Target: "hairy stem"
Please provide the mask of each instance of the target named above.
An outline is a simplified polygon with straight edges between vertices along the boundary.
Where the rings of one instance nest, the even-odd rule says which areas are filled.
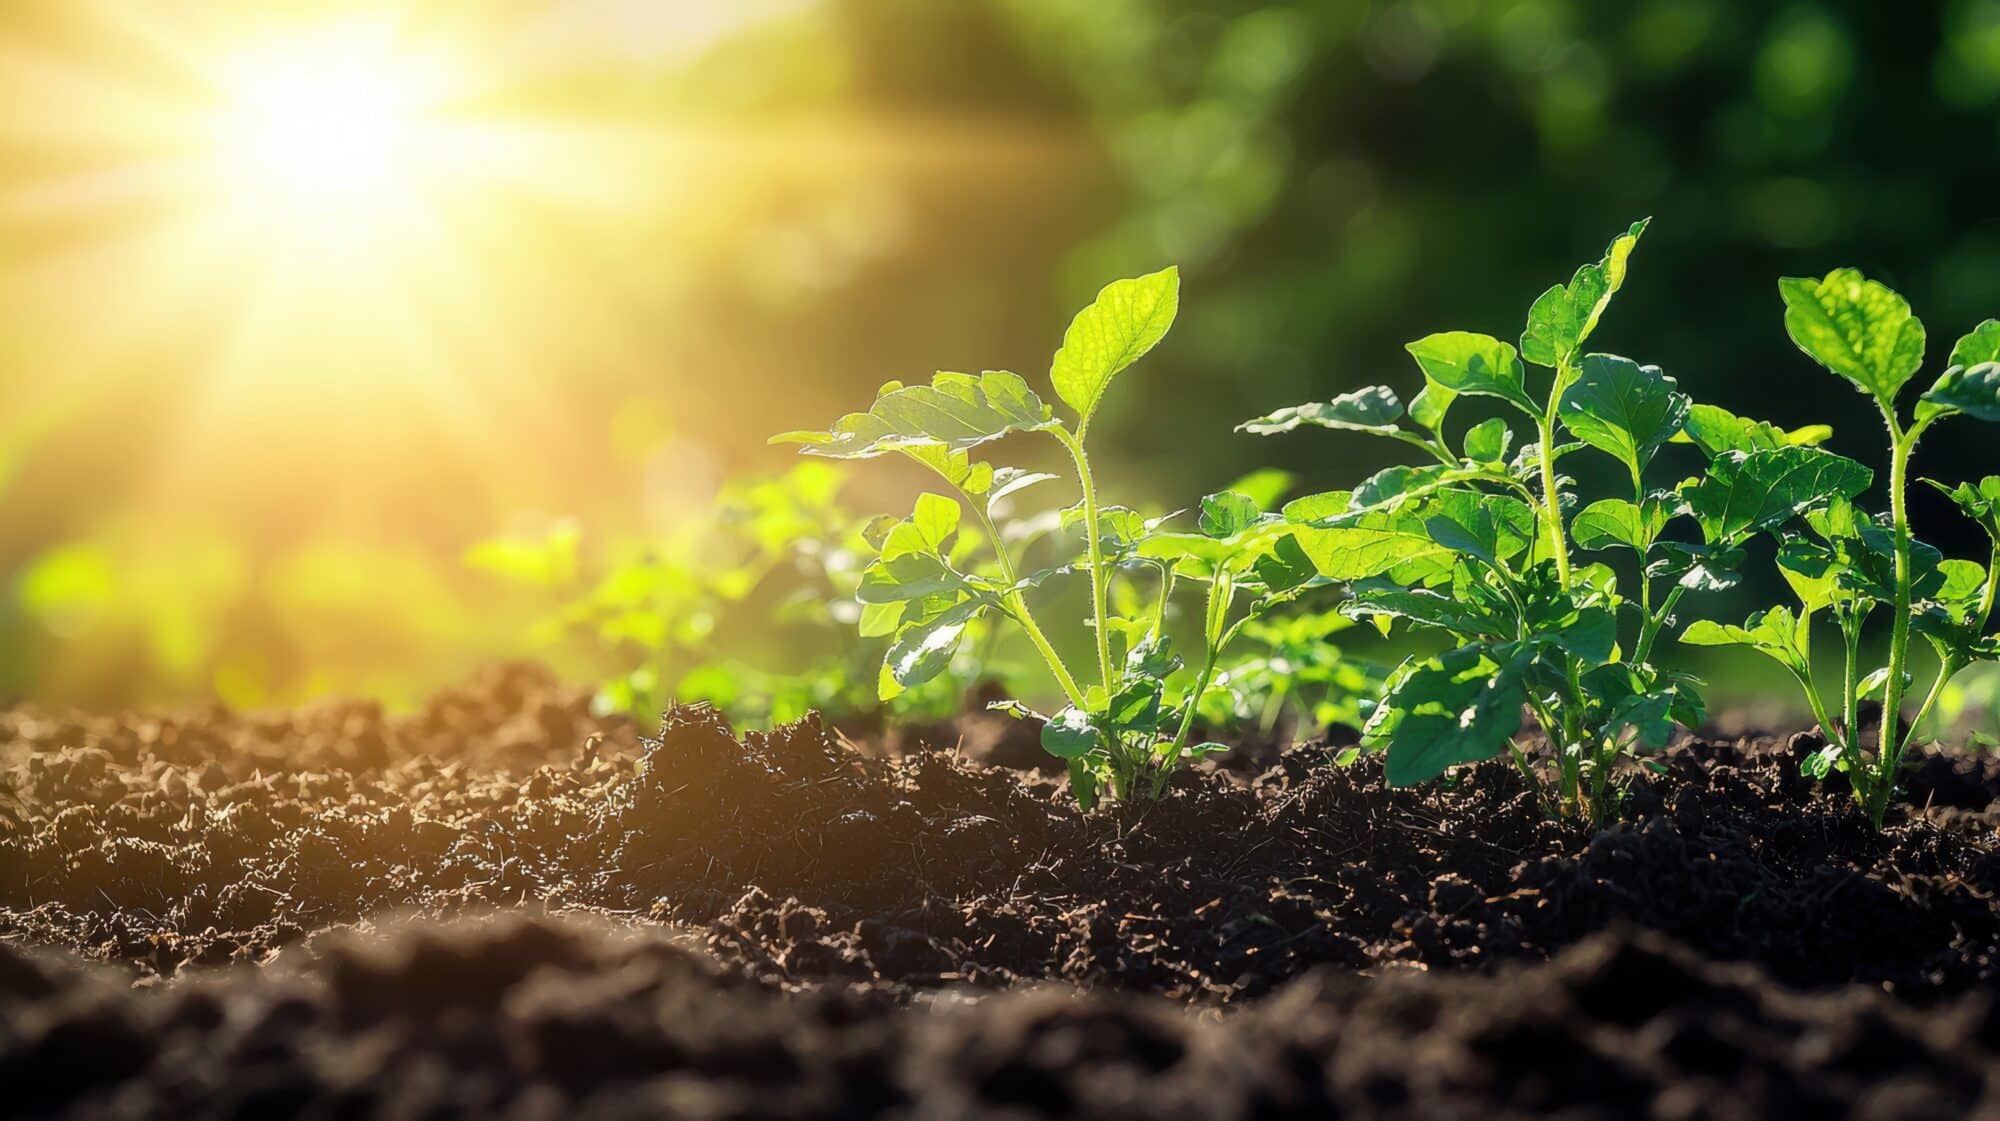
[[[1838,734],[1831,729],[1827,729],[1828,736],[1841,747],[1843,756],[1847,757],[1852,773],[1860,773],[1859,712],[1860,649],[1861,629],[1858,621],[1844,615],[1840,620],[1844,641],[1844,696],[1843,725]]]
[[[1909,638],[1912,589],[1910,537],[1906,496],[1908,464],[1916,432],[1905,435],[1892,412],[1884,407],[1892,439],[1890,487],[1894,549],[1894,590],[1892,630],[1887,677],[1885,682],[1880,732],[1877,743],[1877,776],[1868,811],[1871,821],[1879,826],[1900,765],[1898,729]]]
[[[1108,574],[1103,555],[1097,496],[1093,478],[1081,439],[1081,429],[1075,437],[1059,427],[1051,430],[1069,451],[1077,469],[1084,510],[1096,645],[1102,686],[1107,698],[1117,690],[1111,664],[1108,619]]]
[[[1566,592],[1571,587],[1571,564],[1566,538],[1561,519],[1561,505],[1554,462],[1554,408],[1552,400],[1549,411],[1539,419],[1541,450],[1541,471],[1543,514],[1547,524],[1550,546],[1557,564],[1559,583]]]

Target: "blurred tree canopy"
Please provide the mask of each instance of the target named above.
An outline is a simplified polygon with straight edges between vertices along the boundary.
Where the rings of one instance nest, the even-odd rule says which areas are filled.
[[[500,620],[454,602],[472,595],[456,565],[465,546],[526,507],[644,531],[710,493],[723,473],[781,467],[766,433],[823,424],[886,381],[945,368],[1010,367],[1038,380],[1061,334],[1062,316],[1107,280],[1178,262],[1186,275],[1181,325],[1141,373],[1155,388],[1114,401],[1098,428],[1116,487],[1173,506],[1274,459],[1316,487],[1351,484],[1382,450],[1360,440],[1238,437],[1233,424],[1276,407],[1411,375],[1402,343],[1438,329],[1517,335],[1531,301],[1639,216],[1655,217],[1598,345],[1663,367],[1700,398],[1784,424],[1834,423],[1836,449],[1875,464],[1879,419],[1786,341],[1774,281],[1850,263],[1901,289],[1931,327],[1935,366],[1948,339],[2000,309],[2000,0],[1631,0],[1309,0],[1268,4],[1161,0],[828,0],[789,6],[688,59],[615,52],[535,77],[507,95],[577,120],[702,122],[712,140],[659,198],[582,223],[529,214],[584,245],[548,266],[542,300],[578,302],[576,277],[614,273],[622,345],[536,355],[555,406],[532,410],[494,463],[430,447],[421,485],[388,463],[337,523],[296,514],[314,466],[231,467],[228,500],[201,495],[202,530],[232,541],[208,586],[250,599],[327,534],[432,562],[424,596],[455,600],[408,633],[409,610],[343,605],[347,624],[403,638],[362,644],[375,675],[406,665],[416,684],[463,662],[437,656],[449,618],[475,614],[485,654]],[[139,454],[174,416],[172,390],[113,382],[86,402],[12,410],[0,450],[9,524],[0,551],[16,589],[0,654],[0,687],[105,700],[198,682],[224,656],[176,648],[171,680],[93,653],[117,674],[49,669],[75,628],[48,627],[37,606],[161,593],[169,578],[123,579],[119,557],[157,539],[121,509],[146,473]],[[333,689],[358,678],[307,661],[341,645],[291,640],[280,608],[248,602],[191,631],[255,635],[278,681]],[[1919,472],[1949,479],[1993,468],[1978,440],[1940,438],[1919,455]],[[1916,494],[1918,530],[1947,546],[1969,540],[1936,496]],[[670,221],[671,199],[694,195],[697,219]],[[20,151],[0,146],[0,175],[28,165]],[[526,16],[552,6],[519,0],[496,9]],[[56,236],[6,217],[0,232]],[[156,519],[198,520],[183,507],[153,511]]]

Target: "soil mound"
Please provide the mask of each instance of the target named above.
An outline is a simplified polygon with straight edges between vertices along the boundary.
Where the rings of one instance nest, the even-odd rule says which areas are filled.
[[[527,667],[507,667],[399,718],[352,703],[278,714],[58,719],[22,710],[0,716],[0,753],[21,799],[19,824],[0,824],[0,935],[162,975],[232,960],[256,960],[326,929],[396,912],[435,916],[498,908],[644,918],[684,930],[743,977],[792,989],[862,982],[903,999],[939,987],[1061,981],[1211,1003],[1261,996],[1318,965],[1365,972],[1406,964],[1442,970],[1548,958],[1618,924],[1665,933],[1712,959],[1755,962],[1792,987],[1872,984],[1920,1001],[1993,984],[2000,971],[2000,861],[1994,854],[2000,767],[1950,750],[1927,756],[1910,782],[1916,807],[1878,835],[1837,791],[1798,773],[1798,753],[1772,737],[1690,742],[1667,751],[1633,789],[1622,822],[1597,834],[1540,820],[1517,774],[1502,765],[1471,768],[1447,784],[1392,792],[1372,761],[1335,768],[1324,744],[1294,746],[1258,770],[1193,772],[1147,813],[1076,814],[1055,783],[937,749],[891,757],[857,748],[813,722],[739,737],[710,709],[679,708],[643,741],[628,721],[591,719],[584,696]]]

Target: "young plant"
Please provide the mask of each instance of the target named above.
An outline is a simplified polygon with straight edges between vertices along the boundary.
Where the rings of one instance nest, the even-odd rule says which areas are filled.
[[[1020,376],[1010,372],[938,373],[928,385],[887,384],[867,412],[845,415],[827,431],[788,433],[772,438],[816,455],[859,459],[899,453],[929,469],[949,486],[952,495],[922,494],[909,517],[881,528],[879,554],[860,580],[861,633],[892,637],[879,680],[884,697],[932,678],[946,665],[973,621],[994,616],[1013,622],[1031,642],[1068,705],[1045,719],[1041,743],[1067,764],[1073,794],[1088,809],[1104,791],[1123,801],[1159,795],[1177,767],[1206,748],[1190,744],[1197,701],[1213,682],[1219,652],[1249,618],[1298,593],[1313,577],[1284,520],[1261,512],[1252,498],[1228,491],[1203,499],[1196,533],[1165,532],[1163,522],[1101,501],[1086,447],[1090,426],[1113,379],[1153,348],[1168,331],[1178,309],[1178,272],[1171,269],[1109,285],[1073,320],[1053,361],[1049,381],[1074,418],[1065,424]],[[995,519],[1000,503],[1057,476],[976,461],[973,449],[1021,431],[1045,434],[1066,451],[1080,499],[1056,519],[1063,528],[1081,528],[1082,552],[1036,570],[1025,567],[1036,532],[1004,532]],[[1074,668],[1048,636],[1029,596],[1048,581],[1076,573],[1089,581],[1090,662]],[[1206,587],[1198,665],[1190,685],[1167,631],[1167,602],[1183,579]],[[982,546],[966,549],[960,523],[967,512],[977,524]],[[1038,715],[1011,701],[999,706],[1019,716]],[[1250,598],[1248,615],[1233,610],[1241,594]]]
[[[553,655],[605,680],[596,702],[604,711],[657,712],[670,701],[708,700],[741,725],[783,723],[819,709],[837,717],[871,714],[885,707],[874,686],[882,645],[853,643],[854,593],[871,546],[838,498],[847,473],[835,464],[804,461],[778,477],[731,479],[720,488],[707,515],[676,519],[669,531],[636,541],[588,542],[573,522],[560,522],[539,533],[491,538],[468,550],[466,563],[558,601],[538,631]],[[969,682],[943,675],[926,689],[896,698],[885,706],[896,715],[947,716]]]
[[[1907,506],[1910,461],[1922,437],[1938,422],[1957,416],[2000,422],[2000,321],[1990,319],[1955,344],[1945,370],[1905,418],[1897,400],[1923,363],[1926,331],[1901,295],[1851,269],[1838,269],[1821,279],[1790,278],[1779,281],[1787,331],[1801,351],[1869,396],[1883,415],[1889,438],[1889,509],[1885,518],[1850,501],[1864,489],[1814,479],[1827,501],[1794,523],[1779,527],[1778,567],[1800,600],[1799,612],[1775,607],[1738,628],[1697,622],[1681,638],[1692,645],[1745,645],[1776,659],[1799,681],[1828,743],[1806,766],[1817,775],[1836,767],[1846,774],[1857,801],[1877,827],[1881,824],[1914,734],[1955,675],[1977,662],[2000,659],[2000,637],[1988,632],[2000,575],[2000,477],[1954,487],[1928,480],[1985,530],[1993,545],[1986,563],[1951,559],[1912,536]],[[1816,683],[1811,658],[1812,625],[1821,611],[1832,617],[1843,639],[1844,671],[1841,686],[1831,697]],[[1912,680],[1909,655],[1911,635],[1922,635],[1937,656],[1936,672],[1914,718],[1905,726],[1902,708]],[[1864,625],[1877,611],[1887,609],[1890,625],[1888,664],[1864,676],[1860,662]],[[1863,751],[1859,709],[1862,700],[1878,696],[1883,714],[1872,755]],[[1850,462],[1842,474],[1867,481],[1866,470]]]
[[[1398,440],[1423,451],[1432,462],[1387,468],[1351,490],[1309,496],[1284,507],[1304,551],[1322,576],[1350,586],[1344,612],[1374,620],[1386,634],[1397,620],[1451,641],[1446,653],[1407,658],[1388,678],[1386,693],[1364,729],[1364,746],[1386,750],[1388,781],[1400,786],[1432,778],[1452,766],[1509,754],[1549,812],[1600,821],[1614,808],[1614,765],[1633,749],[1664,746],[1675,724],[1697,724],[1704,714],[1696,680],[1654,663],[1656,641],[1686,592],[1728,587],[1744,540],[1809,497],[1786,486],[1774,463],[1730,476],[1737,505],[1718,516],[1677,488],[1655,486],[1647,478],[1657,453],[1701,415],[1706,428],[1781,446],[1786,465],[1816,464],[1821,453],[1774,429],[1693,404],[1659,368],[1583,348],[1622,283],[1630,255],[1647,226],[1642,220],[1614,240],[1603,257],[1535,301],[1519,346],[1469,331],[1431,335],[1408,346],[1427,382],[1406,409],[1392,389],[1372,386],[1326,402],[1289,407],[1240,426],[1243,431],[1270,435],[1312,425]],[[1615,493],[1572,513],[1574,481],[1559,470],[1565,458],[1584,453],[1608,457],[1618,467]],[[1469,395],[1495,399],[1527,421],[1527,440],[1515,451],[1516,431],[1504,416],[1482,419],[1451,440],[1445,422],[1454,402]],[[1534,713],[1555,757],[1549,784],[1520,741],[1524,708]],[[1637,597],[1626,593],[1612,565],[1586,555],[1632,553]],[[1700,543],[1664,538],[1669,524],[1692,514],[1707,532]],[[1531,393],[1522,361],[1550,370],[1545,390]]]

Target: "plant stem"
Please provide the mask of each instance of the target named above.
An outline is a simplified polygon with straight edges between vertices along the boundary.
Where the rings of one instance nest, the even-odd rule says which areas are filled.
[[[1211,684],[1218,667],[1221,648],[1234,633],[1234,629],[1224,632],[1229,603],[1234,598],[1234,587],[1227,574],[1219,569],[1212,578],[1206,599],[1204,622],[1204,661],[1195,686],[1188,696],[1180,725],[1168,751],[1161,761],[1162,774],[1170,773],[1185,748],[1191,733],[1199,703]]]
[[[1071,704],[1082,710],[1085,699],[1074,678],[1036,621],[1022,592],[1015,589],[1002,598],[1003,606],[1019,623],[1047,665]],[[969,495],[965,495],[966,504],[971,508],[992,543],[1003,580],[1011,587],[1017,580],[1016,570],[994,523],[982,504]]]
[[[1996,539],[1988,565],[1987,581],[1977,609],[1977,614],[1973,622],[1975,629],[1983,629],[1991,618],[1996,604],[1996,597],[2000,597],[2000,539]]]
[[[1553,453],[1554,445],[1553,404],[1550,411],[1540,419],[1542,497],[1550,544],[1556,561],[1560,586],[1567,592],[1571,585],[1571,564],[1560,512],[1561,505],[1557,485]]]
[[[1659,612],[1649,616],[1642,629],[1641,637],[1633,658],[1634,663],[1645,664],[1660,632],[1686,592],[1686,588],[1678,583],[1669,593]]]
[[[1555,424],[1558,404],[1563,393],[1575,376],[1570,360],[1565,357],[1557,366],[1546,406],[1537,418],[1541,448],[1540,462],[1544,509],[1552,548],[1557,565],[1560,586],[1566,593],[1571,588],[1571,562],[1561,515],[1561,505],[1555,465]]]
[[[1839,622],[1843,632],[1845,653],[1843,726],[1837,737],[1832,729],[1827,729],[1827,735],[1840,746],[1854,773],[1858,773],[1862,762],[1859,755],[1859,683],[1860,629],[1859,621],[1843,615]]]
[[[1076,467],[1083,501],[1097,651],[1102,685],[1107,701],[1116,690],[1111,663],[1108,625],[1108,575],[1103,555],[1097,498],[1093,478],[1081,440],[1081,430],[1074,436],[1058,426],[1051,431],[1070,452]]]
[[[1871,821],[1879,827],[1900,766],[1898,728],[1909,637],[1912,590],[1909,529],[1906,496],[1908,462],[1914,443],[1915,431],[1906,436],[1892,411],[1884,406],[1892,441],[1890,488],[1894,550],[1894,593],[1891,643],[1878,740],[1877,775],[1868,810]]]
[[[1941,696],[1947,684],[1963,667],[1952,657],[1941,658],[1937,676],[1920,707],[1910,723],[1899,752],[1906,751],[1915,740],[1920,727]]]

